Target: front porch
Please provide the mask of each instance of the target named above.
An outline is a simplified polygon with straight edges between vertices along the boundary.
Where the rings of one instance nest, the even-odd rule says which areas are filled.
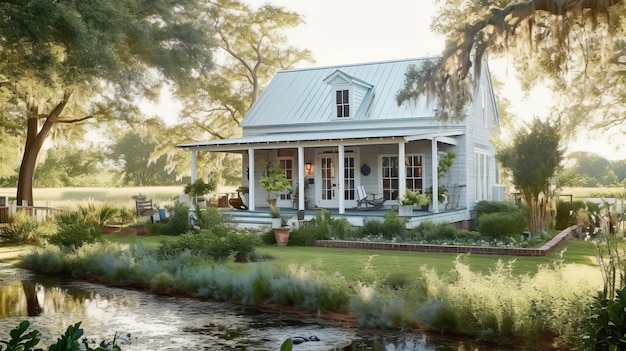
[[[426,211],[413,211],[413,216],[406,217],[406,225],[409,229],[417,226],[423,221],[431,221],[437,223],[443,222],[450,223],[462,223],[471,220],[470,212],[464,208],[455,208],[457,209],[442,210],[438,213]],[[254,228],[266,225],[270,226],[272,221],[269,207],[258,207],[254,210],[249,210],[245,211],[233,209],[226,211],[232,217],[239,227],[243,227]],[[389,211],[394,211],[394,209],[386,208],[370,210],[345,209],[344,213],[340,214],[339,209],[327,209],[333,218],[345,218],[352,225],[358,227],[362,226],[367,220],[374,220],[383,221],[385,214]],[[281,216],[290,218],[289,221],[290,226],[294,227],[298,225],[298,210],[290,208],[281,208]],[[304,209],[304,221],[309,221],[321,212],[322,208]]]

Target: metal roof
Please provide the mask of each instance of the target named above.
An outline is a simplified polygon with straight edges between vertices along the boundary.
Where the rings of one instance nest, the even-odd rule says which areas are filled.
[[[245,131],[245,127],[259,127],[277,125],[302,124],[313,124],[332,121],[334,117],[335,106],[332,99],[332,87],[323,81],[338,71],[359,81],[365,82],[372,86],[373,96],[369,105],[362,115],[354,117],[364,120],[373,120],[430,117],[434,116],[434,103],[428,104],[425,96],[414,102],[405,103],[400,106],[396,103],[396,95],[403,87],[406,71],[410,65],[420,65],[430,58],[421,58],[336,66],[279,71],[270,82],[243,120],[241,124]],[[339,127],[349,129],[348,122]]]
[[[238,150],[245,150],[259,146],[267,148],[268,144],[275,144],[274,147],[279,147],[281,143],[283,147],[294,147],[294,144],[303,144],[322,141],[353,141],[355,145],[362,145],[370,143],[375,143],[377,139],[388,138],[386,139],[404,138],[405,141],[424,140],[431,140],[435,137],[443,138],[441,140],[448,143],[457,144],[454,140],[448,137],[462,135],[466,132],[463,129],[421,128],[419,129],[387,129],[365,130],[335,131],[302,132],[294,133],[275,133],[247,136],[233,139],[213,140],[178,145],[178,147],[211,151]]]

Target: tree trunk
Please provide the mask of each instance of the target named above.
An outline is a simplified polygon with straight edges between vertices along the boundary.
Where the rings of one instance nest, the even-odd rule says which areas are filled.
[[[25,201],[27,206],[33,206],[33,185],[34,173],[37,157],[52,127],[64,109],[71,95],[71,92],[66,92],[63,98],[50,113],[46,118],[40,130],[38,130],[39,122],[39,108],[36,102],[28,102],[27,135],[23,157],[18,178],[17,195],[17,202],[20,207]]]

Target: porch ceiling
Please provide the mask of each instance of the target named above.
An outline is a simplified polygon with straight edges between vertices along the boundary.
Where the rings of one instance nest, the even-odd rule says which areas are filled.
[[[452,145],[456,145],[456,137],[465,134],[464,129],[449,129],[429,128],[427,129],[398,129],[388,130],[382,129],[372,130],[328,131],[281,133],[245,136],[233,139],[213,140],[177,145],[177,147],[205,151],[243,151],[250,148],[254,149],[271,148],[286,148],[298,146],[306,146],[310,147],[336,145],[360,145],[377,144],[403,141],[407,142],[419,140],[431,140],[436,137],[438,141]]]

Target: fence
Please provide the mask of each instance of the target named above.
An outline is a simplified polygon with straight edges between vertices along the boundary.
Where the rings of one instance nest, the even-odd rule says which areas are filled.
[[[18,211],[27,213],[30,216],[37,221],[40,222],[51,220],[56,213],[62,212],[62,210],[57,208],[48,207],[42,206],[17,206],[15,203],[8,206],[0,206],[0,224],[9,223],[14,214],[18,212]]]

